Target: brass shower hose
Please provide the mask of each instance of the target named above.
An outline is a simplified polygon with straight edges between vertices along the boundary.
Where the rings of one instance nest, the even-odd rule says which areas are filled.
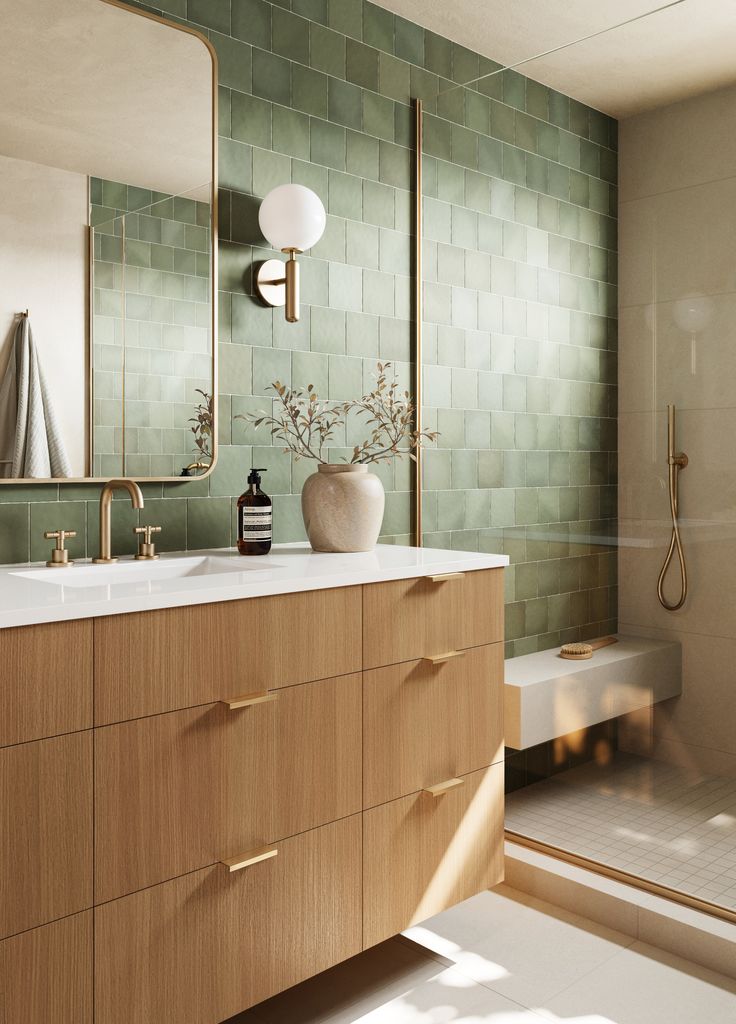
[[[658,579],[657,593],[661,606],[669,611],[676,611],[684,605],[688,591],[687,571],[678,522],[679,508],[679,472],[688,465],[688,457],[683,453],[675,453],[675,405],[668,405],[668,479],[669,501],[672,524],[672,529],[669,548]],[[681,590],[679,600],[674,603],[669,603],[664,595],[664,581],[676,550],[679,562],[681,579]]]

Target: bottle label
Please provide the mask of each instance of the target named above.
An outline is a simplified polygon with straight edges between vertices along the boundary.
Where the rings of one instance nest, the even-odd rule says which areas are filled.
[[[272,506],[245,507],[241,507],[241,532],[243,541],[272,541]]]

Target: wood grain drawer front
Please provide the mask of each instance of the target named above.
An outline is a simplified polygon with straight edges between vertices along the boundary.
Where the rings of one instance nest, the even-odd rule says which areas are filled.
[[[0,671],[0,747],[90,728],[92,723],[92,620],[80,620],[7,629],[1,630],[0,645],[2,664]]]
[[[100,725],[208,703],[254,691],[276,688],[355,672],[361,670],[361,587],[299,593],[101,618],[95,621],[96,724]]]
[[[0,939],[92,906],[92,732],[88,731],[6,748],[0,751]]]
[[[223,867],[210,867],[96,908],[96,1024],[217,1024],[267,997],[358,953],[361,947],[361,815],[356,815],[277,844],[278,855],[231,874]]]
[[[367,672],[364,676],[364,719],[363,776],[364,807],[371,807],[417,791],[448,778],[466,774],[503,759],[503,643],[464,650],[461,657],[434,665],[422,661],[408,662]]]
[[[92,912],[88,911],[20,934],[0,942],[0,1024],[92,1024],[93,969],[92,960]]]
[[[96,902],[105,901],[360,811],[361,807],[361,675],[357,674],[286,688],[272,694],[275,699],[232,710],[221,704],[204,706],[97,729],[95,766]]]
[[[461,784],[436,797],[421,793],[382,805],[364,813],[364,947],[368,948],[433,915],[499,882],[503,876],[503,764],[499,764],[464,777]]]
[[[368,585],[363,588],[363,613],[364,619],[363,648],[364,668],[369,669],[503,640],[503,569],[476,571],[436,578],[426,577]]]

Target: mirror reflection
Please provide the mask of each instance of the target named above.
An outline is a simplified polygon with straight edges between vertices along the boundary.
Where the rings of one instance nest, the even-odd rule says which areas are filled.
[[[213,460],[213,234],[213,60],[206,43],[196,35],[101,0],[72,0],[61,9],[51,0],[9,0],[4,5],[3,57],[0,67],[0,281],[0,479],[162,478],[205,473]]]

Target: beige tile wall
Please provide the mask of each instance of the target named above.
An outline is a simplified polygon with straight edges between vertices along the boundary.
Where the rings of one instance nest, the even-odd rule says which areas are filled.
[[[634,118],[620,125],[620,325],[619,404],[620,630],[679,638],[684,646],[684,695],[635,720],[629,720],[622,729],[623,745],[708,771],[736,772],[736,144],[731,127],[736,117],[736,89],[728,88]],[[678,410],[678,445],[691,459],[680,479],[680,508],[691,593],[683,610],[667,613],[657,602],[656,583],[669,539],[666,404],[675,403]],[[678,569],[671,569],[670,595],[679,587]]]

